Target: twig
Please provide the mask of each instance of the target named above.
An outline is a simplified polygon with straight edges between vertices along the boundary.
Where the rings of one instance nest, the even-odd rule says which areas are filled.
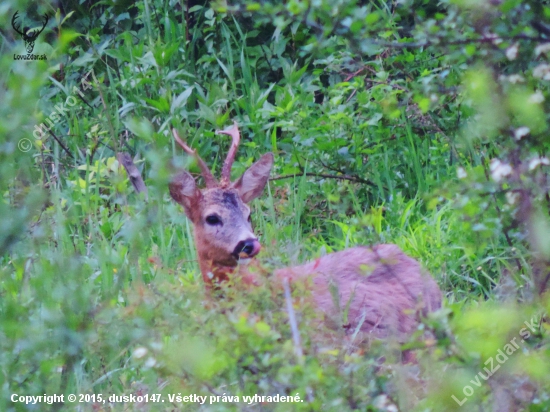
[[[130,180],[137,193],[144,193],[146,202],[148,199],[148,190],[144,182],[140,172],[134,163],[131,157],[128,153],[124,152],[118,152],[117,155],[118,161],[122,164],[125,169]]]
[[[301,346],[301,341],[294,310],[293,307],[291,295],[288,278],[284,278],[283,283],[284,293],[289,317],[289,321],[291,328],[294,346],[295,353],[299,363],[302,364],[303,362],[303,352]]]
[[[93,107],[83,96],[82,97],[80,93],[77,93],[77,95],[89,108],[93,110],[94,109],[94,105]]]
[[[441,47],[457,45],[465,45],[475,43],[492,43],[496,41],[507,41],[522,40],[538,42],[547,42],[548,39],[540,36],[534,37],[522,34],[511,36],[503,36],[485,37],[470,39],[463,39],[444,42],[444,41],[405,42],[401,43],[395,42],[383,42],[375,40],[370,40],[374,44],[383,47],[399,49],[410,48],[419,48],[433,46],[441,46]]]
[[[304,175],[311,177],[329,178],[330,179],[346,180],[358,183],[362,183],[374,186],[374,183],[368,180],[362,179],[358,177],[347,175],[338,175],[324,174],[309,172],[304,173],[290,174],[287,175],[276,176],[269,179],[270,181],[287,179],[289,178],[293,178],[300,175]]]
[[[497,201],[496,192],[492,192],[494,193],[489,193],[489,196],[491,196],[494,202],[494,206],[497,212],[498,217],[501,222],[503,220],[502,213]],[[509,226],[503,226],[503,233],[507,243],[512,250],[514,246],[512,240],[509,234]],[[483,162],[484,168],[484,172],[487,182],[490,182],[489,172],[486,166],[486,162]],[[517,256],[514,259],[519,272],[522,270],[522,265],[520,260]],[[523,196],[523,191],[520,191],[520,196]]]
[[[49,129],[48,130],[50,134],[58,143],[62,148],[70,157],[74,159],[74,157],[67,147],[64,144],[52,131],[53,130]]]
[[[116,135],[112,121],[110,111],[106,103],[106,101],[100,84],[95,76],[95,74],[92,69],[92,76],[97,87],[107,120],[108,125],[110,130],[112,139],[116,150],[118,151],[118,146],[116,138]],[[96,54],[98,52],[94,50]]]
[[[353,78],[357,76],[365,70],[367,70],[367,69],[366,65],[355,72],[351,73],[350,73],[345,77],[344,81],[347,82]]]

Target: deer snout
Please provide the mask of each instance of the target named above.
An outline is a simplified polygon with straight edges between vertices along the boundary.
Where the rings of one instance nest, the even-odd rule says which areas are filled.
[[[240,241],[234,249],[233,254],[236,259],[243,258],[250,258],[256,256],[260,252],[261,246],[257,239],[246,239],[245,241]]]

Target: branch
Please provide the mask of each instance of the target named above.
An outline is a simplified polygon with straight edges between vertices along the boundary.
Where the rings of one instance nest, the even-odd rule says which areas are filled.
[[[501,36],[485,37],[466,39],[455,40],[444,42],[446,41],[435,41],[413,42],[385,42],[374,40],[370,40],[374,44],[383,47],[399,49],[412,48],[419,48],[433,46],[443,46],[441,47],[456,45],[463,45],[477,43],[492,43],[496,41],[509,41],[522,40],[538,42],[546,42],[549,40],[543,36],[534,37],[522,34],[512,36]]]
[[[74,159],[74,157],[67,147],[64,144],[52,131],[51,129],[47,129],[50,134],[58,143],[62,148],[70,157]]]
[[[118,160],[122,165],[125,169],[130,180],[133,186],[137,193],[145,193],[145,199],[148,200],[148,190],[144,182],[140,172],[134,163],[131,157],[128,153],[124,152],[118,152],[117,155]]]
[[[372,181],[359,178],[359,177],[347,175],[336,175],[317,173],[309,172],[304,173],[291,174],[273,177],[268,180],[272,181],[277,180],[281,180],[295,177],[300,175],[304,175],[311,177],[327,178],[332,179],[342,180],[346,180],[357,183],[362,183],[374,186],[374,184]]]
[[[532,21],[531,24],[532,27],[540,33],[547,35],[550,35],[550,27],[547,25],[541,22],[537,21]]]
[[[301,346],[300,335],[293,307],[291,295],[288,278],[284,278],[283,281],[284,294],[287,306],[287,310],[289,318],[289,321],[291,328],[294,345],[294,348],[297,359],[300,364],[303,364],[303,352]]]
[[[502,36],[484,37],[446,41],[434,41],[404,42],[388,42],[371,39],[363,39],[381,47],[400,49],[413,48],[419,48],[431,46],[440,46],[442,47],[456,45],[462,45],[480,43],[491,43],[498,40],[505,41],[511,41],[522,40],[536,42],[549,42],[548,38],[541,35],[535,37],[524,34],[520,34],[512,36]],[[299,18],[286,10],[277,11],[275,15],[282,15],[294,22],[298,22],[308,27],[314,31],[318,39],[322,36],[326,38],[333,36],[338,28],[347,31],[341,35],[349,41],[354,41],[353,35],[349,32],[349,28],[344,25],[338,19],[329,33],[325,33],[326,28],[309,17],[309,7],[303,17]],[[539,22],[535,22],[530,25],[541,34],[550,34],[550,27]],[[235,14],[242,14],[247,10],[242,6],[238,6],[229,12]]]

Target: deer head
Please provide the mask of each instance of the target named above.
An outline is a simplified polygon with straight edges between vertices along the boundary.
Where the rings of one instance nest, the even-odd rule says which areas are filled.
[[[22,36],[25,44],[26,50],[28,54],[32,53],[34,46],[35,41],[39,34],[43,31],[49,20],[48,14],[43,15],[44,20],[43,25],[41,29],[28,30],[20,31],[18,22],[17,24],[18,11],[12,16],[12,26],[17,33]]]
[[[234,268],[243,259],[251,258],[259,253],[261,246],[253,232],[250,220],[250,207],[246,205],[261,194],[268,180],[274,159],[272,153],[265,154],[249,168],[235,181],[231,182],[230,177],[231,169],[240,140],[240,134],[236,122],[230,129],[216,133],[232,136],[232,143],[222,168],[221,178],[218,183],[209,169],[199,155],[182,141],[174,129],[173,134],[175,139],[185,152],[195,157],[200,168],[206,187],[199,190],[192,175],[185,171],[178,173],[169,184],[170,193],[173,199],[183,206],[185,213],[194,225],[195,239],[201,272],[207,284],[211,283],[213,276],[223,281],[226,276],[224,268]]]

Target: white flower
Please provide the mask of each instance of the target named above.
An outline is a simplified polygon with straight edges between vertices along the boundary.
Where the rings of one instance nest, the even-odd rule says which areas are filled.
[[[519,83],[523,83],[525,80],[523,76],[516,74],[512,74],[514,75],[507,76],[508,83],[509,82],[513,84]]]
[[[529,171],[531,171],[538,167],[540,165],[550,165],[550,162],[548,158],[544,157],[533,157],[529,162],[528,167]]]
[[[533,69],[533,76],[537,78],[540,78],[546,80],[550,80],[550,65],[546,64],[541,64],[539,65]]]
[[[550,43],[539,44],[535,49],[535,56],[538,56],[543,53],[548,53],[550,50]]]
[[[384,410],[390,412],[397,412],[398,408],[392,402],[387,395],[383,394],[384,395],[378,395],[374,400],[373,404],[377,410]]]
[[[514,131],[514,136],[515,140],[519,141],[520,140],[525,136],[526,136],[530,133],[530,129],[527,127],[525,126],[521,126],[523,127],[520,127]]]
[[[158,342],[151,342],[149,346],[154,350],[159,351],[161,350],[163,346],[162,343]]]
[[[144,347],[138,347],[133,351],[132,356],[137,359],[143,358],[147,353],[147,349]]]
[[[491,40],[494,45],[498,45],[498,44],[502,43],[502,39],[497,35],[493,33],[489,32],[487,32],[484,34],[484,38],[489,39]]]
[[[507,58],[510,60],[514,60],[517,58],[518,52],[518,47],[519,47],[518,43],[515,43],[507,49],[505,53]]]
[[[513,192],[507,191],[505,195],[507,201],[510,205],[514,205],[518,200],[519,198],[519,194],[515,192]]]
[[[457,170],[457,176],[459,179],[463,179],[467,177],[467,174],[464,168],[462,167],[458,167]]]
[[[510,175],[512,172],[512,168],[509,164],[501,162],[499,159],[492,159],[490,165],[490,170],[492,178],[497,183],[501,181],[503,177]]]
[[[534,103],[537,104],[542,103],[545,99],[543,94],[538,90],[530,96],[528,100],[530,103]]]
[[[155,366],[156,365],[156,361],[153,357],[149,357],[145,363],[144,364],[145,367],[147,368],[151,368]]]

